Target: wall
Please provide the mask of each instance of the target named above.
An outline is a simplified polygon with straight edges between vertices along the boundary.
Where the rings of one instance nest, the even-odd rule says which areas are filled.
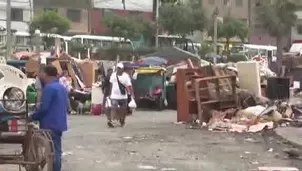
[[[12,1],[11,3],[11,7],[14,8],[18,8],[23,9],[23,21],[12,21],[11,26],[12,29],[19,31],[28,31],[28,26],[27,21],[28,23],[31,19],[32,13],[32,9],[31,4],[32,4],[31,0],[19,0],[16,2],[17,1]],[[3,0],[1,1],[0,2],[0,25],[6,28],[6,2]]]
[[[89,22],[89,18],[88,9],[90,5],[91,1],[89,0],[33,0],[34,2],[34,8],[35,14],[36,14],[42,11],[46,8],[56,8],[58,11],[58,13],[67,18],[67,10],[70,9],[77,9],[81,10],[81,17],[80,22],[72,22],[71,20],[71,27],[67,34],[87,34],[89,33],[88,28]]]
[[[116,14],[122,16],[129,16],[131,15],[131,11],[117,10],[111,9],[113,10],[108,9],[104,9],[94,8],[92,12],[92,26],[93,32],[94,34],[105,35],[107,34],[107,30],[105,25],[104,22],[104,18],[106,15],[106,13],[109,12],[111,16]],[[140,12],[146,19],[150,19],[151,20],[153,16],[153,12]],[[108,11],[107,12],[103,12],[106,11]]]

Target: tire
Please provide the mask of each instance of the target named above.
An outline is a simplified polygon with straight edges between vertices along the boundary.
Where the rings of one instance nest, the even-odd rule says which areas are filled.
[[[26,171],[53,171],[53,161],[54,163],[53,154],[53,150],[54,150],[50,135],[45,132],[41,130],[35,130],[33,134],[33,136],[27,150],[25,158],[25,161],[30,161],[39,163],[36,165],[30,165],[26,166]]]

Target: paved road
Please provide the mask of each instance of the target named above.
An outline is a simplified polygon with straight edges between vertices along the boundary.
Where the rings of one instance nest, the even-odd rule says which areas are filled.
[[[301,162],[285,159],[281,151],[286,145],[279,140],[272,137],[268,138],[268,143],[264,143],[263,136],[256,134],[252,135],[248,134],[215,133],[204,130],[198,130],[186,129],[184,125],[175,124],[176,116],[176,111],[152,112],[147,112],[137,111],[134,115],[127,118],[126,126],[123,128],[107,129],[105,117],[93,116],[74,116],[70,117],[70,130],[65,134],[64,141],[64,171],[137,171],[146,170],[169,171],[198,171],[202,170],[207,171],[243,171],[255,168],[258,166],[294,166],[302,168]],[[0,167],[0,170],[17,171],[17,167]],[[273,152],[266,150],[273,147]]]

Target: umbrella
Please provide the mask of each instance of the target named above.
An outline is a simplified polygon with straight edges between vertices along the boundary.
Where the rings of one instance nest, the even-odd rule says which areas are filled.
[[[155,66],[164,65],[168,63],[168,60],[164,59],[165,58],[155,57],[148,57],[144,58],[141,60],[143,64],[151,65]]]
[[[145,67],[149,66],[145,64],[140,64],[128,62],[124,62],[124,64],[123,62],[124,68],[129,69],[136,69],[141,67]]]

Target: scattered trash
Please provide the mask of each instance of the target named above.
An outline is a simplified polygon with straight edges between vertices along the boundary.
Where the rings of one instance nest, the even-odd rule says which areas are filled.
[[[137,168],[147,170],[156,170],[157,168],[153,166],[149,165],[138,165]]]
[[[246,154],[251,154],[251,152],[247,151],[243,152]]]
[[[253,165],[258,165],[260,163],[257,161],[252,162]]]
[[[133,138],[129,136],[125,136],[127,137],[123,137],[123,139],[129,140]]]
[[[269,152],[273,152],[274,151],[273,148],[271,148],[267,151]]]
[[[162,168],[161,171],[176,171],[176,169],[174,168]]]
[[[244,139],[246,141],[244,142],[255,143],[260,143],[260,141],[258,141],[252,138],[248,138]]]
[[[258,171],[299,171],[297,168],[291,167],[258,167]]]
[[[284,151],[283,152],[289,155],[287,156],[290,158],[300,158],[298,157],[302,156],[302,150],[295,148],[286,148],[282,150]]]
[[[64,152],[63,151],[62,156],[72,155],[74,153],[71,151],[67,151],[69,152]]]

